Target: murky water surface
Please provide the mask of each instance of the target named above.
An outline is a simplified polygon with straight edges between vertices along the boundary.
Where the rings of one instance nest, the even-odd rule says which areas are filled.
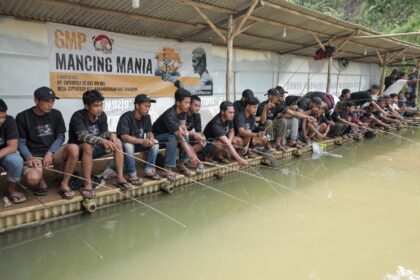
[[[0,279],[165,279],[335,279],[420,279],[420,155],[420,145],[389,135],[335,149],[343,158],[326,157],[315,161],[307,157],[297,160],[281,161],[278,170],[263,167],[246,169],[246,172],[263,176],[274,183],[237,173],[225,176],[221,181],[206,181],[209,185],[262,208],[261,210],[199,185],[188,186],[172,195],[153,196],[142,200],[186,225],[184,228],[134,201],[100,210],[92,216],[78,216],[45,225],[0,235]],[[420,129],[412,128],[400,134],[420,143]]]

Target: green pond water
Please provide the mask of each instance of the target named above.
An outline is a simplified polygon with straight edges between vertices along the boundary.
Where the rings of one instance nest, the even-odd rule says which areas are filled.
[[[420,279],[420,149],[420,145],[389,135],[361,142],[343,146],[332,151],[343,156],[343,158],[324,157],[318,160],[311,160],[310,156],[279,162],[278,170],[263,167],[249,168],[245,171],[271,180],[295,191],[288,190],[281,186],[241,173],[232,173],[219,180],[204,181],[204,183],[256,206],[252,206],[200,185],[191,185],[180,188],[172,195],[155,195],[139,199],[183,223],[185,228],[139,203],[131,201],[99,210],[91,216],[81,215],[35,227],[16,231],[0,235],[0,279],[99,279],[251,279]],[[397,133],[420,143],[420,129],[413,128]]]

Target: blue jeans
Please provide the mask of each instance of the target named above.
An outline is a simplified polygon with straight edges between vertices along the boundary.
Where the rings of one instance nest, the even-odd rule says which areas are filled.
[[[24,164],[23,160],[19,153],[15,152],[7,155],[4,157],[0,159],[0,166],[8,173],[7,177],[7,181],[12,182],[18,182],[21,180],[23,172]]]
[[[176,167],[177,150],[178,146],[178,140],[175,134],[167,133],[163,133],[165,134],[156,135],[154,138],[160,142],[164,142],[166,144],[165,157],[165,167],[169,167],[172,168]],[[181,159],[182,159],[186,161],[188,157],[181,147],[180,150]]]
[[[144,171],[146,173],[151,173],[155,172],[156,159],[159,151],[159,144],[157,144],[153,145],[150,149],[145,147],[141,145],[137,145],[125,142],[123,142],[123,146],[124,152],[133,156],[134,156],[135,152],[148,151],[148,158],[147,162],[151,164],[146,164]],[[124,156],[125,160],[125,168],[131,177],[133,176],[137,176],[136,161],[136,159],[132,157],[126,155]]]

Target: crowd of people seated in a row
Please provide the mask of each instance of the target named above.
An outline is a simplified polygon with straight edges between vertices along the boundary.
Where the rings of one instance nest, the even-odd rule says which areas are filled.
[[[416,106],[400,102],[398,93],[379,97],[379,86],[373,85],[369,90],[358,92],[343,89],[338,103],[331,94],[320,92],[310,92],[302,96],[285,95],[286,91],[280,86],[268,90],[264,101],[260,102],[249,89],[243,91],[241,100],[233,102],[223,101],[220,105],[220,112],[206,124],[202,123],[200,114],[201,98],[181,88],[177,89],[173,106],[169,107],[153,124],[148,111],[156,101],[141,93],[134,98],[134,109],[121,115],[115,133],[108,130],[107,116],[103,110],[104,96],[97,90],[86,91],[83,95],[83,107],[72,115],[68,128],[68,142],[64,143],[67,129],[61,112],[53,108],[57,97],[53,90],[47,87],[37,88],[34,93],[35,106],[17,114],[16,119],[7,114],[7,105],[0,98],[0,166],[7,174],[6,194],[15,204],[26,201],[26,196],[22,189],[30,189],[36,196],[48,195],[48,187],[44,177],[45,170],[53,170],[63,175],[57,192],[65,199],[72,199],[76,194],[70,183],[74,177],[77,161],[81,161],[80,176],[83,180],[79,191],[83,197],[89,199],[95,197],[95,185],[92,181],[93,160],[113,152],[114,159],[109,167],[115,174],[114,185],[123,190],[131,189],[133,185],[141,185],[145,177],[156,181],[165,176],[169,181],[176,181],[176,174],[191,175],[193,169],[197,172],[203,172],[205,163],[226,163],[233,159],[242,167],[247,165],[247,158],[255,157],[258,152],[271,153],[278,151],[285,151],[290,147],[301,147],[315,141],[349,134],[364,133],[378,129],[387,129],[405,122],[417,113]],[[157,167],[156,162],[161,147],[165,148],[163,164]],[[135,158],[135,152],[144,152],[148,155],[145,161]],[[139,161],[144,161],[144,171],[141,176],[136,172]]]

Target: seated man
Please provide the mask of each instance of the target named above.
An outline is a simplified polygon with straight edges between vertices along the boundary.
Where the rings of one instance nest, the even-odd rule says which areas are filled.
[[[257,110],[256,116],[259,117],[259,124],[258,131],[266,131],[269,141],[274,140],[275,142],[275,149],[271,148],[270,142],[267,144],[270,151],[274,150],[286,151],[282,144],[282,139],[286,129],[287,124],[285,120],[280,118],[276,118],[279,112],[279,108],[278,104],[280,101],[280,92],[275,88],[271,88],[267,92],[268,99],[260,103]],[[286,92],[280,87],[283,95]]]
[[[137,176],[135,153],[146,151],[148,152],[148,163],[144,169],[144,176],[156,180],[160,179],[160,177],[156,172],[155,166],[157,157],[159,150],[159,145],[155,139],[152,130],[152,125],[149,111],[151,107],[151,103],[155,103],[157,102],[144,94],[140,94],[135,97],[134,103],[135,105],[135,110],[124,113],[119,119],[117,127],[117,135],[122,140],[124,152],[130,155],[125,155],[125,167],[129,175],[128,181],[133,185],[140,185],[143,183],[142,179]]]
[[[380,112],[382,111],[377,110],[375,112],[376,117],[385,123],[394,125],[398,125],[404,121],[404,117],[403,119],[398,113],[393,111],[392,104],[393,106],[393,101],[391,97],[391,95],[386,95],[388,96],[380,97],[377,101],[377,103],[381,109],[382,109],[388,113],[388,116]]]
[[[302,125],[302,130],[303,136],[307,143],[311,143],[311,139],[317,140],[321,140],[326,138],[330,130],[330,126],[329,121],[324,113],[327,109],[326,105],[319,107],[315,107],[311,109],[311,116],[315,119],[312,121],[303,120]]]
[[[242,96],[241,99],[234,102],[233,103],[234,109],[236,114],[244,110],[245,106],[245,103],[252,98],[254,98],[254,94],[252,90],[248,89],[247,89],[242,92]]]
[[[353,128],[347,123],[345,123],[340,120],[341,119],[347,120],[347,101],[338,101],[336,105],[332,114],[331,115],[331,119],[333,123],[330,130],[329,136],[334,137],[338,136],[342,136],[351,132],[351,128]]]
[[[196,95],[191,95],[191,101],[189,109],[187,113],[186,127],[188,131],[188,137],[193,150],[196,154],[206,146],[206,138],[202,131],[202,124],[200,112],[201,106],[201,101],[200,97]],[[203,166],[198,166],[196,171],[203,172]],[[183,160],[180,158],[180,164],[183,164]]]
[[[363,107],[360,111],[360,118],[362,122],[367,123],[368,123],[370,127],[374,128],[378,127],[382,129],[382,128],[389,129],[392,127],[380,120],[384,116],[386,116],[380,111],[379,111],[373,103],[369,103],[367,106]],[[379,99],[379,102],[381,102],[381,99]],[[379,106],[376,102],[374,103]]]
[[[351,93],[350,89],[346,89],[348,88],[344,89],[343,89],[339,98],[341,102],[342,101],[349,101],[351,97]]]
[[[189,158],[192,164],[197,165],[201,164],[191,146],[187,141],[188,137],[188,133],[186,126],[187,113],[190,106],[191,97],[190,93],[179,87],[175,93],[175,105],[168,109],[154,122],[152,127],[155,137],[160,143],[164,142],[166,144],[165,161],[164,165],[165,167],[165,172],[164,176],[171,181],[176,181],[176,174],[172,171],[176,166],[176,162],[178,143],[181,145],[179,156],[183,159],[178,166],[180,170],[185,176],[189,176],[191,172],[183,163]]]
[[[16,204],[26,201],[25,195],[17,189],[17,183],[21,180],[23,169],[23,160],[17,151],[18,149],[18,140],[19,136],[17,126],[15,121],[12,116],[7,115],[8,108],[5,102],[0,98],[0,167],[7,172],[6,185],[7,196]]]
[[[351,101],[347,101],[349,102],[338,103],[333,114],[332,115],[333,120],[338,123],[342,123],[348,125],[352,129],[347,132],[351,133],[355,133],[357,132],[359,128],[359,124],[355,120],[357,119],[352,119],[352,117],[355,112],[355,103]]]
[[[234,131],[234,126],[233,122],[234,116],[234,108],[232,103],[228,101],[223,101],[220,105],[220,111],[206,126],[204,130],[204,134],[209,142],[205,148],[203,149],[206,154],[206,161],[213,161],[214,158],[222,162],[227,163],[229,162],[227,158],[223,154],[227,152],[235,158],[240,166],[244,167],[248,164],[246,160],[241,157],[236,151],[235,147],[238,143],[235,142]]]
[[[299,120],[315,120],[310,115],[309,117],[309,112],[301,112],[295,104],[299,101],[299,97],[295,100],[289,104],[285,101],[284,94],[285,92],[282,87],[278,86],[275,88],[279,90],[280,96],[279,95],[280,100],[277,104],[277,114],[276,118],[282,119],[286,122],[286,126],[283,130],[279,125],[279,134],[283,136],[276,138],[276,148],[283,144],[286,140],[286,132],[290,131],[288,146],[291,147],[302,147],[298,140],[299,128]],[[280,150],[285,150],[284,148],[280,148]]]
[[[107,116],[103,111],[103,103],[104,97],[98,90],[89,90],[83,93],[83,100],[84,108],[75,112],[72,116],[70,122],[69,135],[69,139],[68,143],[78,145],[80,149],[82,174],[84,181],[84,187],[80,189],[82,196],[87,199],[95,197],[96,193],[92,186],[91,176],[93,167],[93,159],[101,157],[113,150],[117,176],[117,180],[113,185],[123,190],[129,189],[133,186],[124,178],[123,173],[124,156],[122,152],[122,145],[116,134],[108,130]]]
[[[235,134],[236,142],[238,143],[237,148],[242,148],[242,155],[247,155],[250,157],[256,157],[256,154],[251,151],[250,147],[261,147],[265,146],[268,142],[264,131],[256,132],[256,120],[255,116],[259,102],[257,98],[254,97],[246,101],[244,111],[235,113],[234,122]]]
[[[386,111],[391,115],[388,117],[397,119],[401,122],[403,122],[405,121],[403,117],[401,115],[402,112],[398,105],[398,94],[394,93],[388,96],[384,96],[386,97],[385,101],[386,105],[385,107],[389,109],[387,110]]]
[[[65,138],[66,127],[61,112],[53,108],[56,99],[59,99],[51,89],[47,87],[41,87],[35,90],[34,95],[35,106],[22,112],[17,115],[16,120],[19,131],[19,150],[25,161],[24,180],[29,186],[34,189],[34,194],[40,196],[47,195],[47,185],[43,177],[43,168],[48,168],[52,163],[55,169],[63,171],[63,179],[59,188],[59,194],[65,199],[70,199],[74,196],[74,192],[69,188],[69,181],[77,163],[78,157],[78,148],[74,145],[63,145]]]

